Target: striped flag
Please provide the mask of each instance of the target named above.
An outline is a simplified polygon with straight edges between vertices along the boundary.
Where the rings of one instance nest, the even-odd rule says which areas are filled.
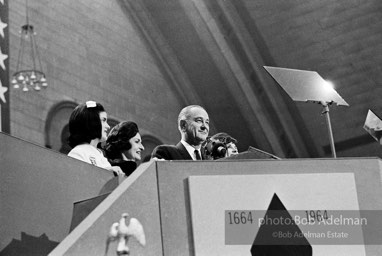
[[[0,118],[0,131],[10,133],[10,112],[9,95],[10,91],[9,86],[9,33],[8,18],[9,14],[8,10],[8,0],[0,0]]]

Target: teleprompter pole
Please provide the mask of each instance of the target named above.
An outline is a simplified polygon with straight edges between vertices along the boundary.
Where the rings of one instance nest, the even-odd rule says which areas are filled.
[[[321,106],[322,104],[324,111],[323,109],[322,115],[323,113],[326,117],[327,124],[329,137],[330,141],[331,150],[332,152],[333,158],[336,158],[336,153],[335,149],[334,138],[333,136],[331,124],[329,112],[329,105],[330,103],[325,102],[321,101]]]

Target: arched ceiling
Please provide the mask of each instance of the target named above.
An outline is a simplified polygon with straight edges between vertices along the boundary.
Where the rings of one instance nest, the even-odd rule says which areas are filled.
[[[147,43],[163,72],[184,105],[191,104],[199,104],[205,107],[209,113],[213,126],[210,133],[221,132],[226,132],[239,140],[239,151],[247,150],[248,146],[253,146],[282,157],[312,157],[318,154],[313,142],[309,136],[294,104],[264,70],[263,65],[271,65],[273,61],[267,51],[266,47],[263,43],[254,23],[247,12],[242,1],[194,0],[168,0],[164,1],[150,0],[120,0],[119,2],[127,17],[132,20],[138,30]]]

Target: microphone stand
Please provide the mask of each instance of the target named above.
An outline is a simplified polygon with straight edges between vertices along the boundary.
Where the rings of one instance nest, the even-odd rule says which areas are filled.
[[[326,119],[328,130],[329,137],[330,141],[331,150],[332,152],[333,158],[336,158],[336,154],[334,140],[332,130],[329,113],[329,105],[333,102],[328,103],[328,102],[321,101],[320,103],[323,107],[323,111],[322,114],[326,115]]]

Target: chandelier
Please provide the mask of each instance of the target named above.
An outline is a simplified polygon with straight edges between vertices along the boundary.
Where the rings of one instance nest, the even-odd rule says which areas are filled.
[[[21,27],[20,36],[20,45],[17,62],[16,68],[16,72],[13,74],[11,82],[13,86],[13,88],[17,89],[22,88],[22,91],[27,92],[31,88],[37,91],[41,91],[41,88],[46,88],[48,84],[47,83],[45,75],[43,71],[36,43],[34,28],[33,25],[29,25],[28,8],[28,0],[26,0],[26,24]]]

